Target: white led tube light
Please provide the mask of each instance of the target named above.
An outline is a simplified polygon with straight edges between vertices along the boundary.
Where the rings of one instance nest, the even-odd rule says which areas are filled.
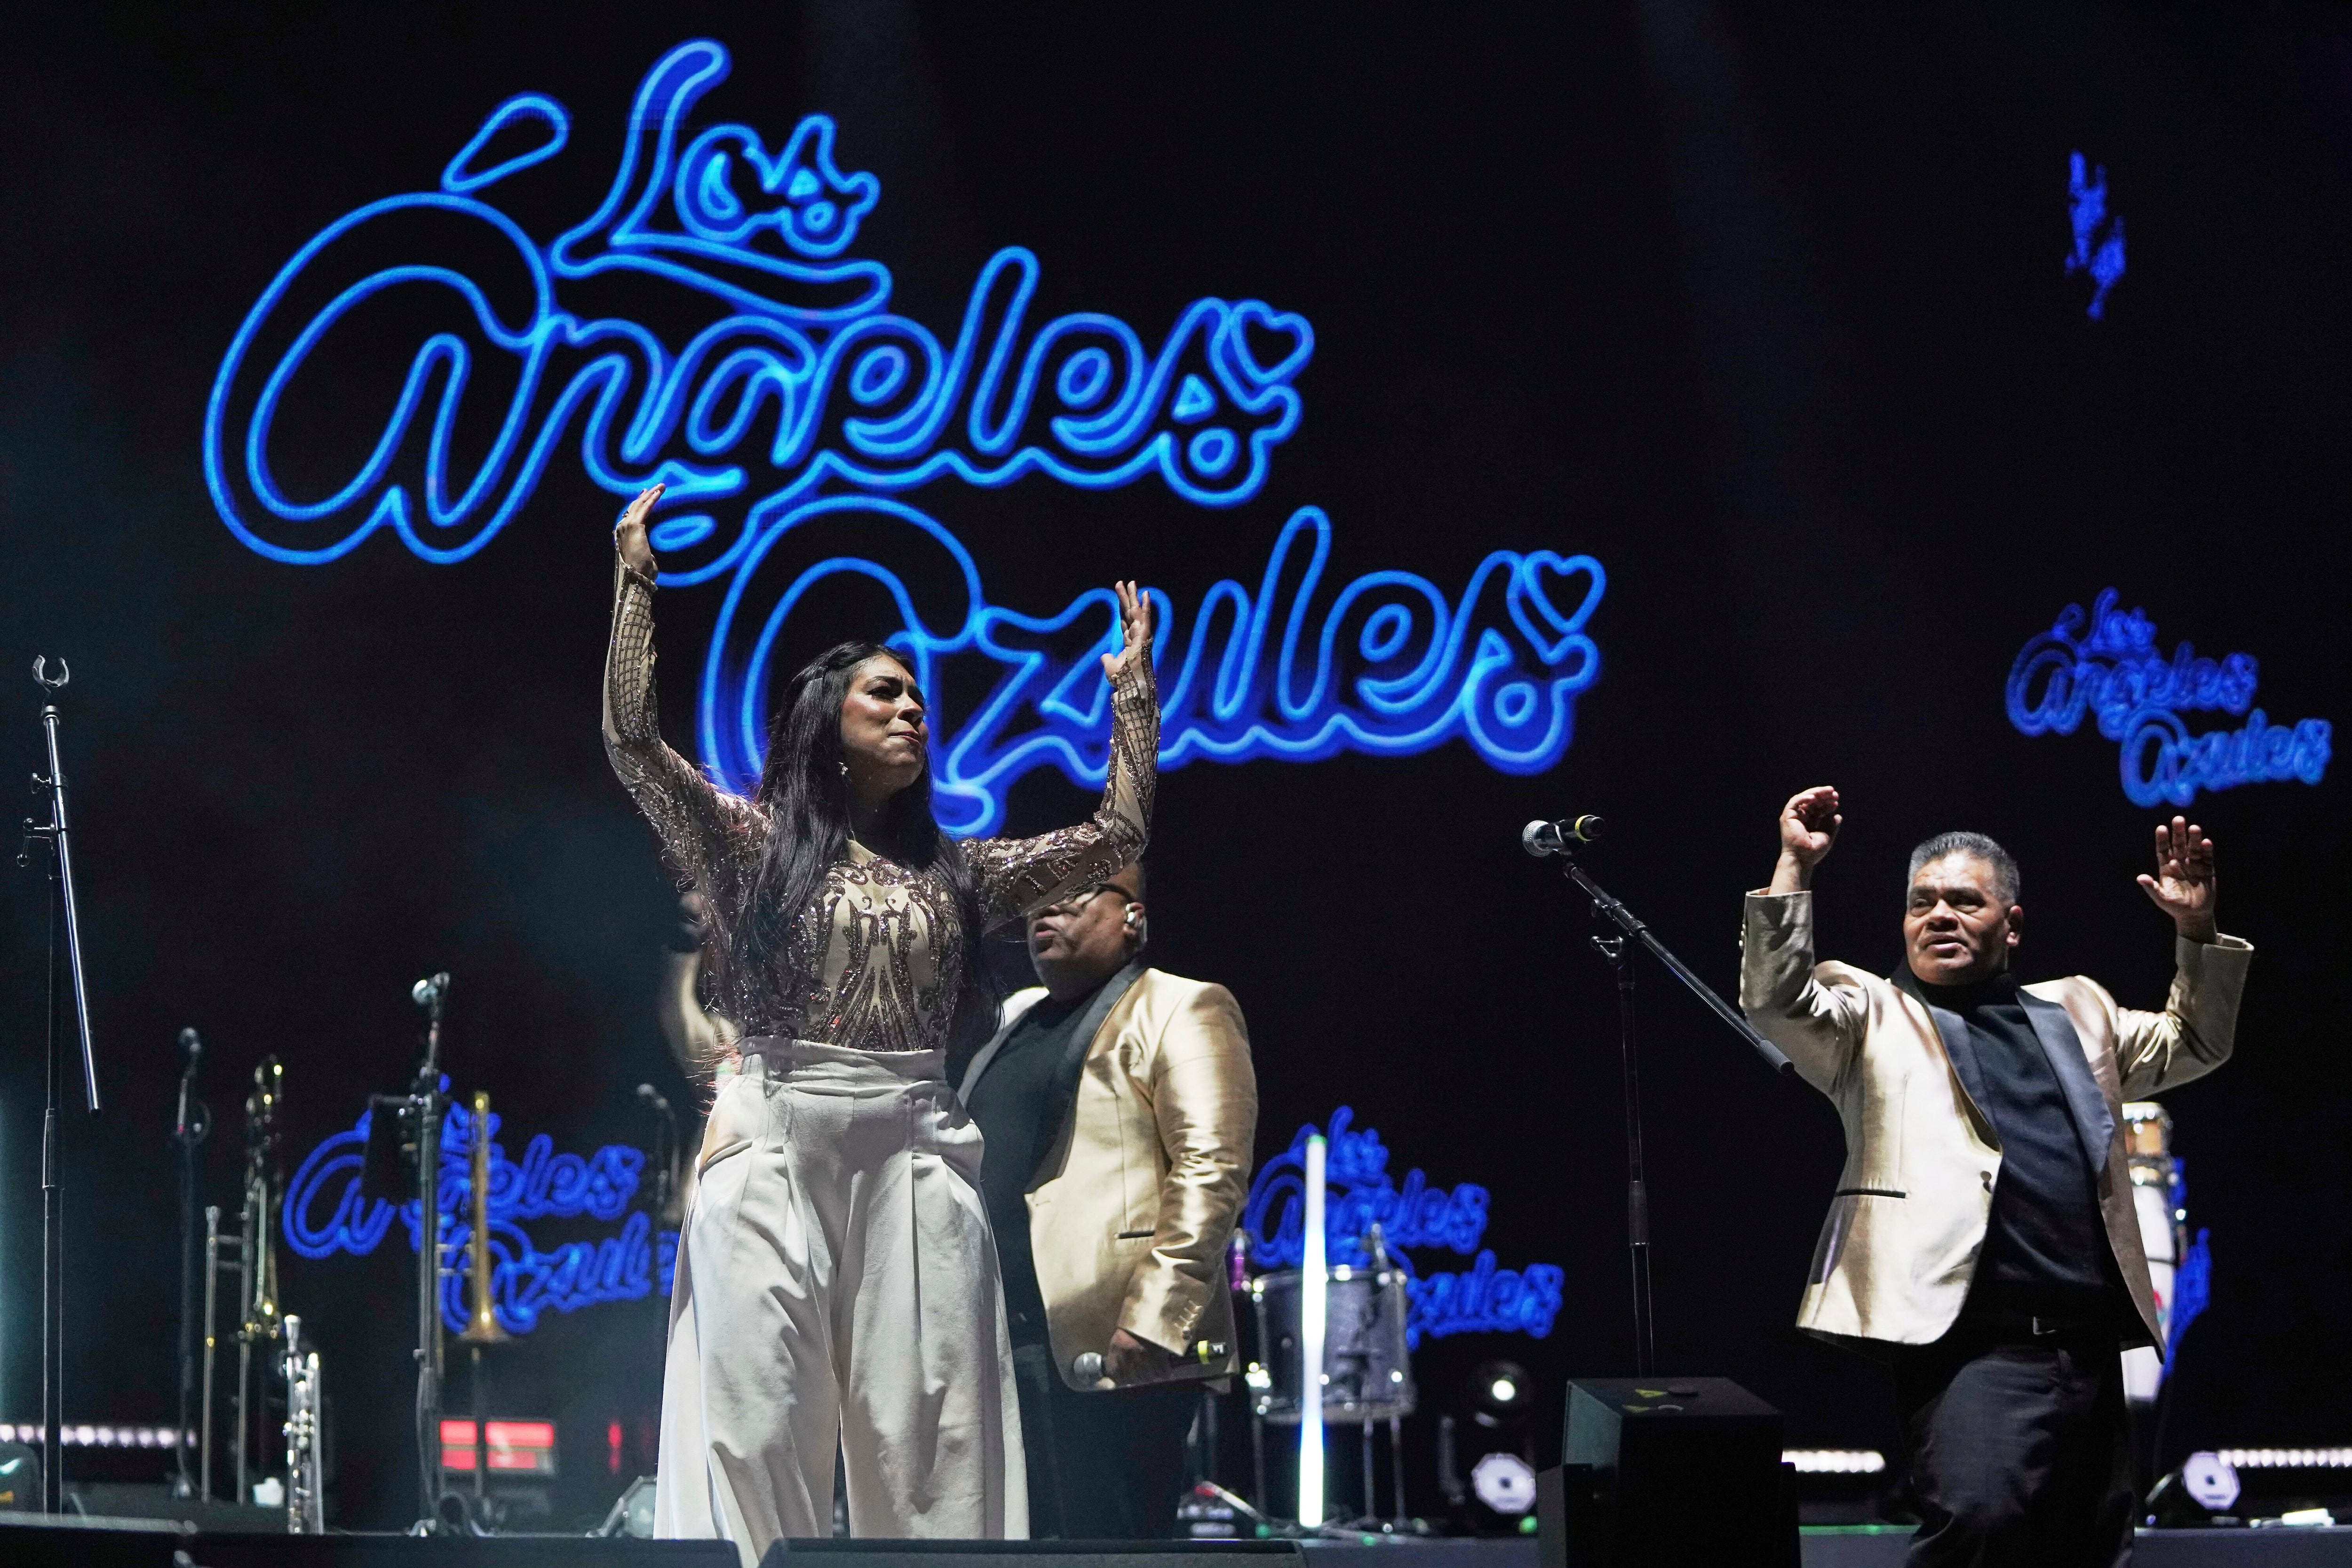
[[[1324,1429],[1323,1408],[1327,1297],[1326,1179],[1327,1142],[1323,1136],[1309,1136],[1305,1153],[1305,1215],[1300,1300],[1302,1387],[1297,1516],[1300,1525],[1312,1529],[1322,1523],[1324,1489]]]

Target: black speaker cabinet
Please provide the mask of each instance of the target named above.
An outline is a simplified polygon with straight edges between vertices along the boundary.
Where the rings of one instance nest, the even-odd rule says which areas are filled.
[[[1540,1477],[1538,1508],[1547,1568],[1616,1568],[1684,1563],[1797,1568],[1800,1551],[1792,1479],[1781,1461],[1783,1426],[1780,1412],[1725,1378],[1583,1379],[1570,1384],[1561,1468]]]

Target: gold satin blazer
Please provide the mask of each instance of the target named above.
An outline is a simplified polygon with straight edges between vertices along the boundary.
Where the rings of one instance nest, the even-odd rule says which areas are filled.
[[[1086,1055],[1070,1112],[1027,1193],[1033,1253],[1055,1363],[1069,1387],[1088,1390],[1070,1371],[1076,1355],[1104,1350],[1117,1327],[1186,1357],[1171,1378],[1222,1377],[1237,1369],[1237,1350],[1225,1258],[1252,1173],[1257,1100],[1245,1025],[1235,999],[1226,988],[1146,968],[1104,1019]],[[959,1089],[968,1097],[1013,1025],[1046,994],[1042,987],[1018,992],[1006,1003],[1002,1028],[967,1068]]]
[[[1741,1007],[1755,1027],[1788,1055],[1800,1076],[1833,1100],[1844,1128],[1848,1156],[1815,1250],[1798,1319],[1800,1328],[1824,1337],[1922,1344],[1940,1339],[1962,1310],[1985,1238],[2002,1153],[1997,1131],[1967,1089],[1927,1007],[1886,979],[1845,963],[1815,962],[1811,893],[1747,895],[1742,943]],[[2237,937],[2218,936],[2211,944],[2175,938],[2176,973],[2162,1013],[2124,1008],[2099,984],[2079,975],[2021,987],[2027,997],[2062,1008],[2079,1042],[2089,1079],[2112,1126],[2102,1168],[2095,1174],[2103,1227],[2148,1342],[2158,1342],[2158,1321],[2129,1177],[2121,1106],[2203,1076],[2228,1058],[2252,947]]]

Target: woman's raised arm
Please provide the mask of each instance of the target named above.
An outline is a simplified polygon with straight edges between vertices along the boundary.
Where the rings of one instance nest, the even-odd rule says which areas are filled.
[[[1125,637],[1121,653],[1103,656],[1104,671],[1112,687],[1112,728],[1105,794],[1088,822],[1034,837],[974,840],[963,847],[972,867],[982,913],[991,928],[1023,917],[1077,887],[1102,880],[1141,858],[1148,837],[1156,776],[1160,718],[1151,660],[1152,614],[1150,601],[1131,581],[1115,584]]]
[[[709,898],[720,921],[730,921],[740,904],[740,868],[757,850],[764,827],[752,804],[719,790],[694,765],[666,744],[660,735],[655,688],[652,606],[657,572],[646,536],[646,520],[664,489],[657,485],[640,492],[625,513],[615,533],[616,559],[612,630],[604,675],[603,732],[607,754],[614,771],[654,826],[672,864]]]

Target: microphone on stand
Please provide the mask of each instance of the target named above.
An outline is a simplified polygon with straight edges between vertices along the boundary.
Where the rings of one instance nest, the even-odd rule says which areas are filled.
[[[1596,842],[1606,828],[1604,819],[1597,816],[1586,815],[1560,820],[1530,822],[1522,829],[1521,841],[1526,852],[1531,856],[1540,858],[1568,854],[1571,846]]]
[[[1075,1356],[1072,1364],[1072,1374],[1082,1383],[1093,1384],[1105,1381],[1104,1358],[1099,1352],[1087,1352]]]
[[[415,983],[412,989],[412,997],[417,1005],[426,1009],[436,1020],[440,1015],[452,977],[447,972],[440,972]]]

